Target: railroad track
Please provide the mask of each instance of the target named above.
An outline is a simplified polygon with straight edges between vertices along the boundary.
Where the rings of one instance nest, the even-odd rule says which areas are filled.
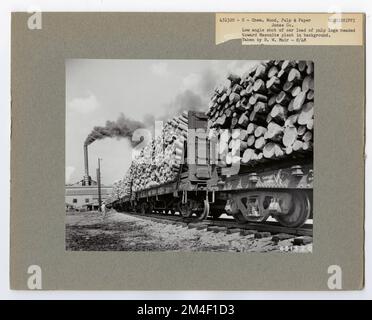
[[[251,235],[256,238],[271,237],[276,239],[279,241],[283,239],[287,239],[299,237],[298,244],[306,244],[312,242],[313,230],[312,225],[305,225],[300,228],[292,228],[284,227],[275,222],[255,223],[239,223],[231,219],[222,218],[214,219],[208,219],[201,221],[196,221],[191,218],[184,218],[178,215],[173,215],[156,213],[146,214],[134,213],[128,212],[128,214],[145,219],[151,220],[157,222],[165,223],[180,224],[192,228],[196,228],[200,230],[204,230],[216,232],[222,232],[233,233],[238,232],[242,235]]]

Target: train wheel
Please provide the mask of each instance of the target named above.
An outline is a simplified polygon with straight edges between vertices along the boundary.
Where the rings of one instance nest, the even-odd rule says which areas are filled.
[[[199,221],[203,220],[208,217],[210,210],[210,206],[208,201],[204,199],[201,211],[198,211],[197,215],[197,219],[195,219]]]
[[[294,228],[297,227],[301,227],[306,222],[310,215],[311,211],[311,205],[310,200],[308,196],[305,192],[295,192],[292,196],[292,204],[288,214],[275,216],[275,219],[282,225],[286,227],[290,227]]]
[[[140,211],[142,215],[143,214],[145,215],[148,211],[148,204],[145,202],[143,202],[140,207]]]
[[[135,203],[132,208],[133,208],[133,212],[136,213],[140,213],[141,212],[141,208],[139,204],[137,203]]]
[[[180,202],[179,205],[179,211],[182,217],[187,218],[191,217],[193,212],[192,211],[192,205],[189,199],[187,202],[187,203],[184,204]]]
[[[147,212],[150,214],[154,213],[153,212],[153,205],[150,201],[148,204]]]
[[[225,207],[225,212],[226,210],[227,214],[233,216],[234,219],[239,223],[246,223],[247,221],[243,214],[242,213],[237,206],[236,201],[228,200]]]
[[[232,214],[233,217],[237,222],[242,224],[247,222],[247,221],[241,212],[240,211]]]

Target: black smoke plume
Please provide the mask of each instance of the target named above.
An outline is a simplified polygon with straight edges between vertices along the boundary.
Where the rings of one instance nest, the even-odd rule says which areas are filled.
[[[132,146],[137,144],[139,142],[133,142],[131,138],[132,138],[133,134],[136,129],[145,128],[145,124],[139,121],[131,120],[124,116],[124,114],[120,114],[119,118],[115,121],[107,121],[105,126],[95,126],[91,132],[86,139],[84,144],[88,145],[92,143],[97,140],[101,140],[107,138],[127,138],[132,142]]]

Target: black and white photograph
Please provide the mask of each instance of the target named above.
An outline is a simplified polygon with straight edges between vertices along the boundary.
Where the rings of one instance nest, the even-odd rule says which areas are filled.
[[[10,43],[9,140],[9,220],[1,225],[9,227],[7,279],[8,293],[19,292],[26,298],[30,290],[41,291],[39,296],[55,291],[55,297],[70,297],[75,294],[89,298],[152,299],[135,309],[136,316],[157,315],[167,317],[180,314],[227,315],[228,299],[286,299],[291,301],[305,297],[320,298],[327,297],[366,296],[367,279],[365,270],[369,270],[368,195],[367,135],[366,42],[368,14],[353,7],[340,9],[340,13],[274,4],[269,10],[235,6],[230,2],[223,7],[175,10],[170,7],[116,10],[89,10],[83,7],[76,11],[16,11],[9,14]],[[190,303],[159,309],[158,299],[193,299]],[[216,302],[200,303],[196,301],[211,298]]]
[[[311,253],[313,249],[313,215],[314,83],[314,62],[304,60],[179,60],[66,59],[65,63],[66,71],[66,118],[65,127],[66,149],[65,186],[66,232],[65,246],[67,251],[169,251],[252,252]]]

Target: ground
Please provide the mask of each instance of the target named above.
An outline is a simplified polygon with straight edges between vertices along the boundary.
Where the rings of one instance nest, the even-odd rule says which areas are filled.
[[[66,214],[66,250],[83,251],[223,251],[246,252],[267,252],[271,251],[286,252],[312,252],[312,244],[298,247],[293,247],[291,239],[281,241],[276,244],[268,237],[256,240],[252,235],[242,236],[238,233],[229,234],[222,232],[215,233],[211,231],[192,229],[188,228],[186,224],[172,224],[144,219],[127,214],[111,211],[104,219],[99,212],[79,212]]]

